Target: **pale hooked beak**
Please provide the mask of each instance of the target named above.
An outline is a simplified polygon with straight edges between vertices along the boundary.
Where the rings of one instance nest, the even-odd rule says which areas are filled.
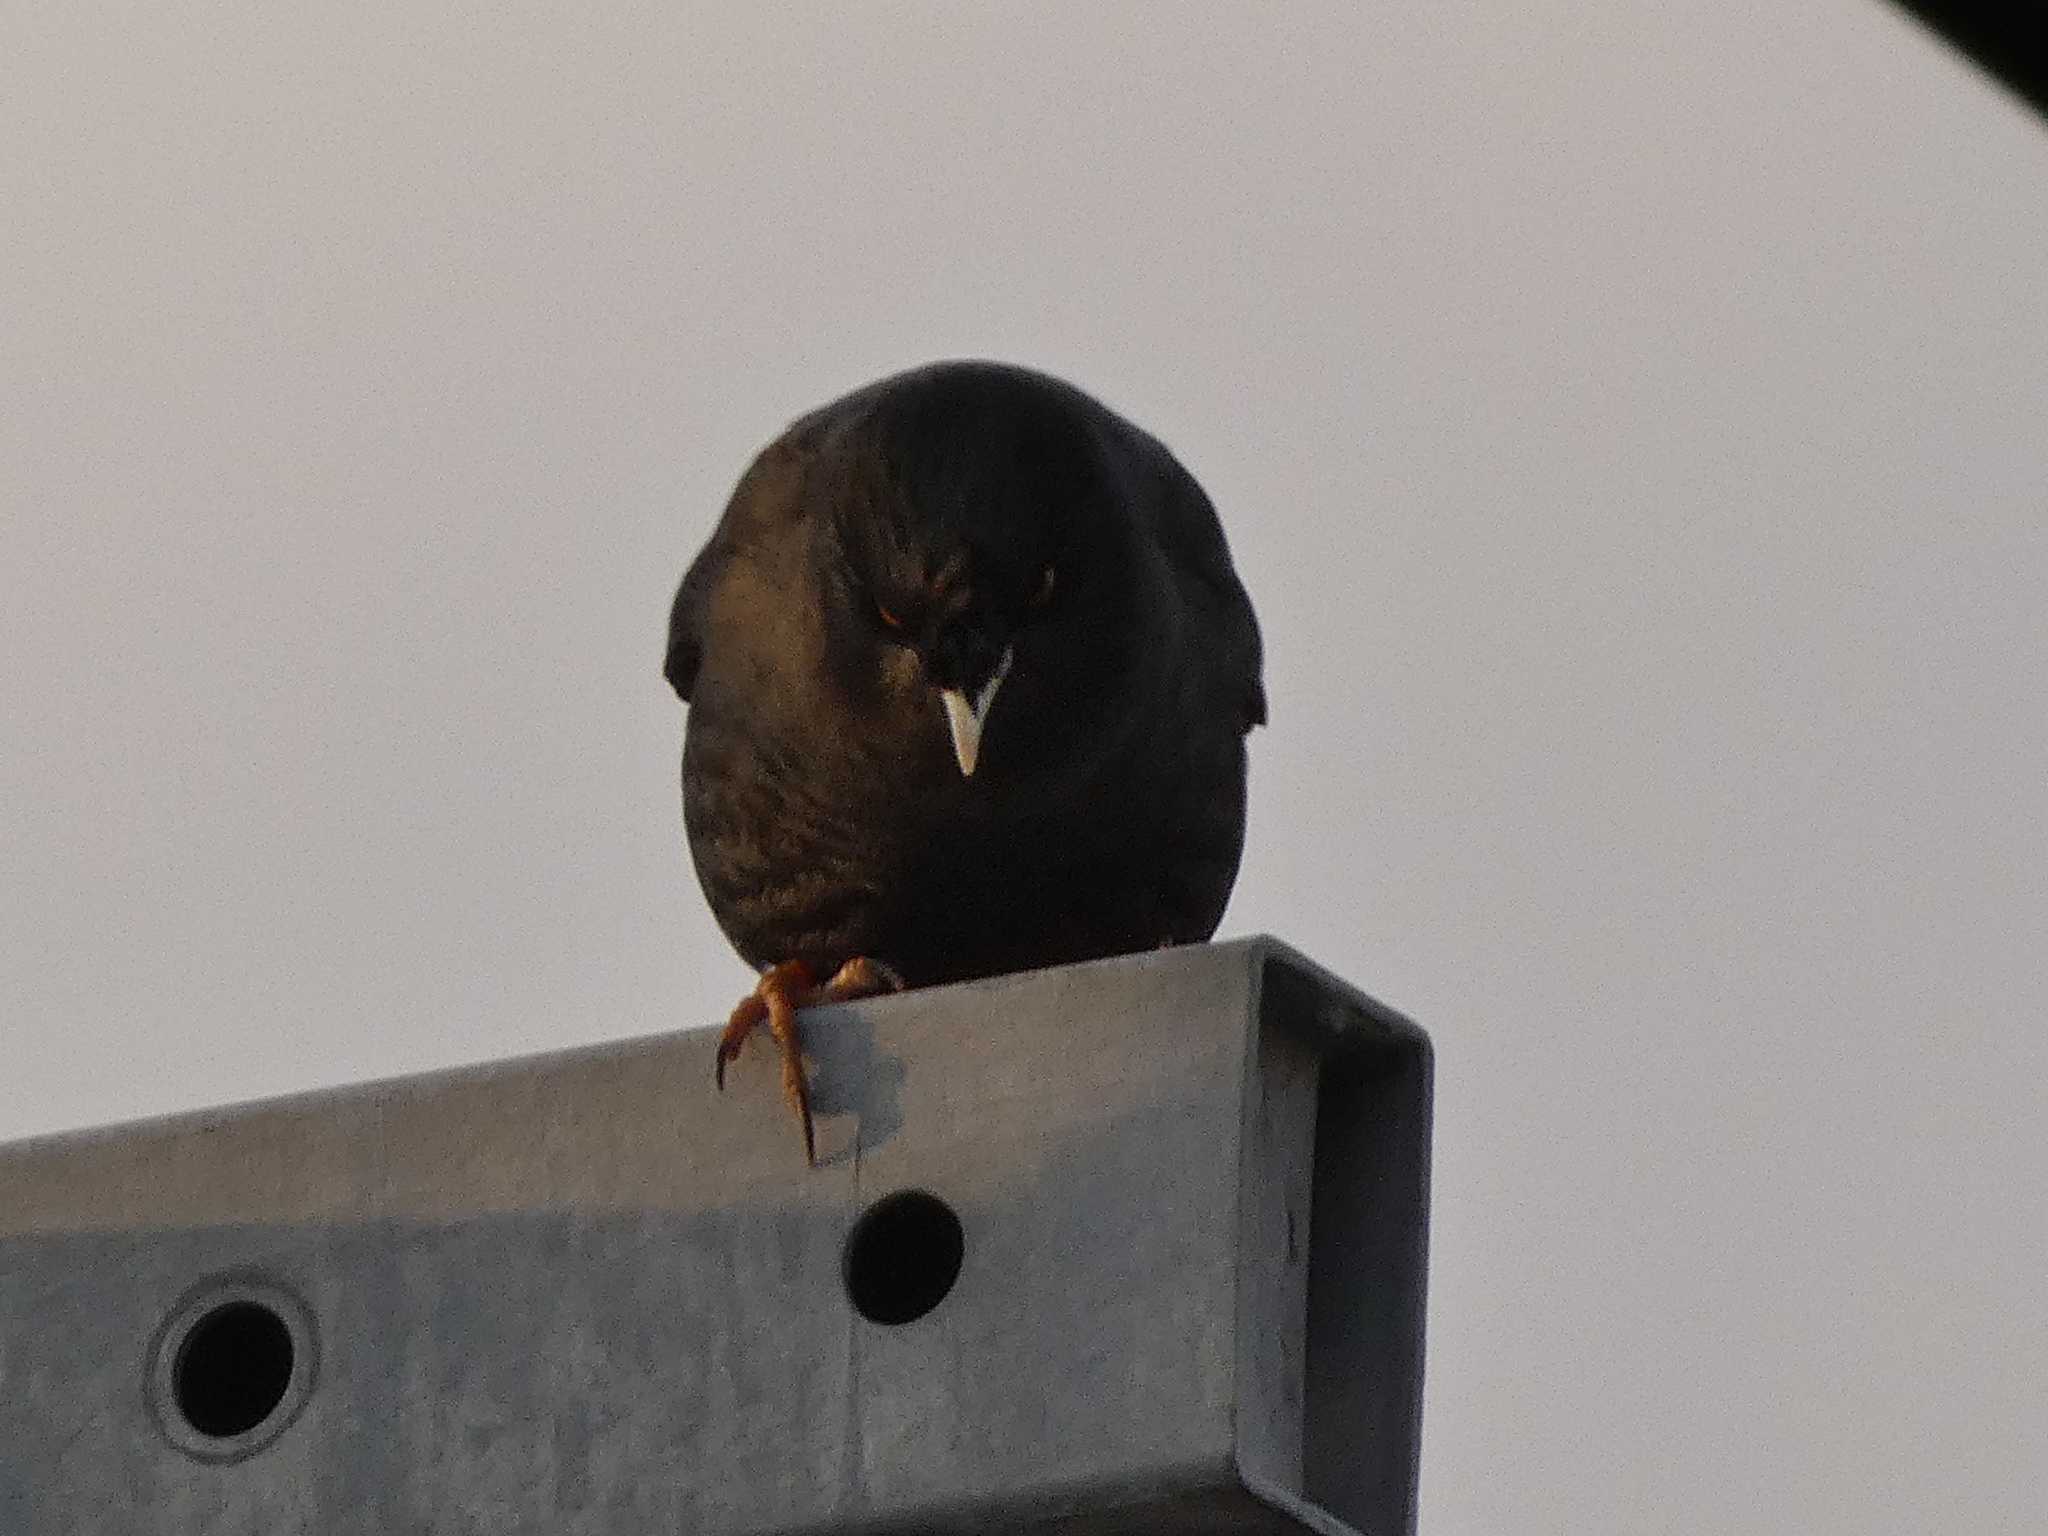
[[[945,709],[957,763],[963,776],[971,776],[975,770],[984,721],[999,688],[1012,665],[1013,648],[1006,648],[990,676],[971,702],[957,689],[943,690],[940,696]]]

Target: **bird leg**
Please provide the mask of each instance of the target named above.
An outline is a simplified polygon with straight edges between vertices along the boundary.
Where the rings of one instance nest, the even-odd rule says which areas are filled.
[[[714,1082],[722,1092],[726,1065],[739,1057],[746,1038],[765,1021],[780,1051],[784,1100],[800,1119],[807,1164],[815,1167],[815,1136],[796,1014],[802,1008],[903,990],[904,981],[890,966],[864,956],[847,961],[821,986],[805,961],[788,961],[767,968],[755,989],[734,1008],[718,1042]]]

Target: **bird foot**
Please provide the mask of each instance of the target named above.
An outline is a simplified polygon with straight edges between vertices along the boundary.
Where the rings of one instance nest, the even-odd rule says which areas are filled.
[[[847,961],[822,986],[806,962],[788,961],[767,968],[755,989],[734,1008],[718,1042],[714,1082],[722,1092],[727,1064],[738,1058],[747,1038],[764,1021],[781,1052],[783,1095],[801,1124],[807,1164],[815,1167],[815,1137],[796,1015],[803,1008],[904,990],[904,981],[890,966],[864,956]]]

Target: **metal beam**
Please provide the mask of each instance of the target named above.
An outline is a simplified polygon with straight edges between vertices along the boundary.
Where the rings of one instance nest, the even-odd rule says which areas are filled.
[[[99,1536],[487,1530],[512,1536],[609,1536],[840,1531],[1398,1533],[1413,1529],[1418,1444],[1430,1089],[1429,1045],[1419,1029],[1272,941],[1254,939],[924,991],[807,1014],[823,1166],[806,1169],[768,1048],[752,1047],[714,1095],[711,1031],[676,1034],[0,1148],[0,1529]]]

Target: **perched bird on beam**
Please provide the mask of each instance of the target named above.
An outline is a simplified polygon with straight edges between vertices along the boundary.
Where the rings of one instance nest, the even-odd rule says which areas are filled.
[[[697,875],[718,924],[762,980],[734,1011],[717,1048],[717,1077],[764,1021],[781,1051],[784,1091],[815,1154],[796,1012],[808,1004],[1205,940],[1218,924],[1239,865],[1245,826],[1247,732],[1266,718],[1258,627],[1209,498],[1164,445],[1077,389],[1037,372],[986,362],[945,362],[886,378],[801,417],[757,456],[680,585],[671,614],[665,676],[689,706],[682,762],[683,815]]]

